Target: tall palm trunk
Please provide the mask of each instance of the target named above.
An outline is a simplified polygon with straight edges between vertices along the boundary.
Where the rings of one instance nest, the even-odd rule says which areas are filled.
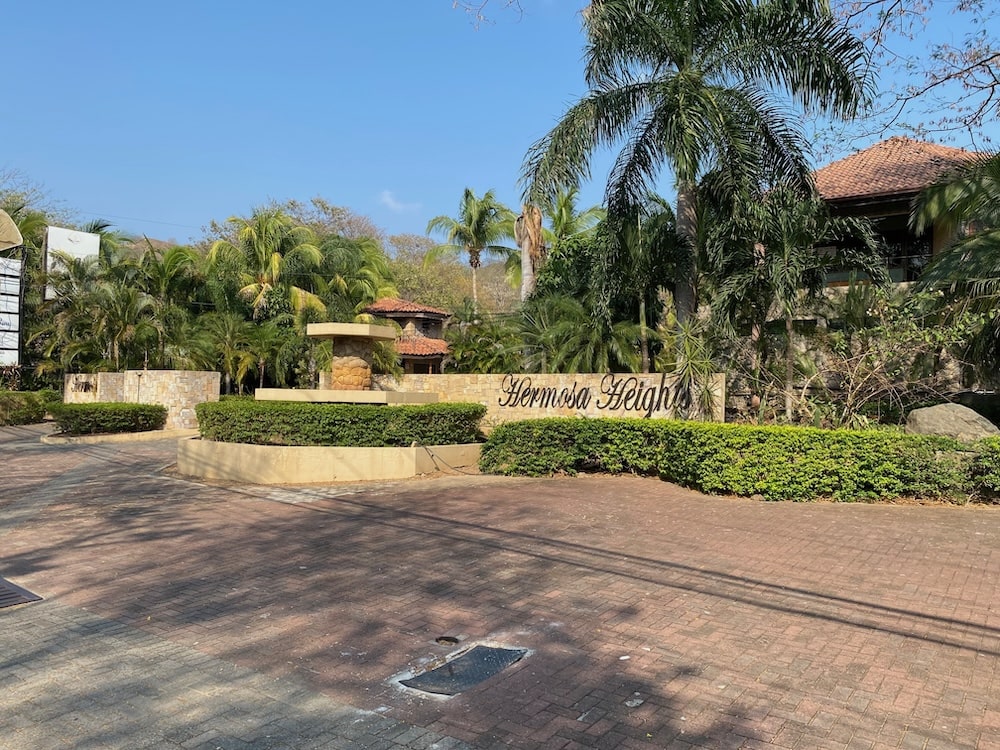
[[[697,275],[697,262],[695,253],[697,234],[697,225],[696,206],[697,200],[696,185],[689,181],[680,181],[678,185],[676,221],[676,231],[680,238],[688,245],[691,255],[677,282],[675,292],[675,308],[678,323],[683,324],[696,315],[697,303],[695,284]]]
[[[785,318],[786,344],[785,402],[785,413],[786,421],[791,423],[792,419],[792,392],[794,373],[793,341],[792,337],[793,333],[793,320],[790,312],[786,312]]]
[[[520,297],[522,302],[526,301],[533,292],[535,287],[535,280],[532,260],[529,249],[526,245],[521,250],[520,254],[521,260],[521,273],[522,277]]]
[[[639,299],[639,313],[640,335],[641,367],[642,373],[647,374],[650,372],[650,359],[649,350],[648,331],[646,323],[646,304],[643,296],[640,292]]]
[[[472,273],[472,283],[473,305],[474,309],[478,311],[478,298],[477,275],[477,269],[481,266],[480,251],[478,248],[469,248],[469,262]]]

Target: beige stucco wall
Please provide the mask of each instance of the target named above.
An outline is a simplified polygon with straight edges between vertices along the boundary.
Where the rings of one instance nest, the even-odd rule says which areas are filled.
[[[478,402],[488,407],[483,426],[488,429],[497,424],[510,421],[554,416],[619,417],[640,417],[667,418],[675,416],[673,399],[675,378],[661,374],[611,374],[453,375],[405,375],[397,379],[387,376],[373,376],[373,387],[389,390],[437,393],[441,402]],[[724,421],[725,389],[725,375],[712,375],[711,389],[714,397],[713,421]]]
[[[160,404],[166,406],[168,411],[165,429],[192,429],[198,427],[194,407],[199,403],[218,400],[221,374],[217,372],[200,371],[148,370],[130,370],[122,373],[69,374],[65,375],[64,402],[69,403],[87,403],[102,402]]]
[[[268,446],[226,443],[195,439],[178,441],[177,469],[182,474],[208,479],[264,484],[285,484],[402,479],[438,471],[464,470],[478,466],[481,445],[475,444],[420,447],[379,448],[289,446]]]

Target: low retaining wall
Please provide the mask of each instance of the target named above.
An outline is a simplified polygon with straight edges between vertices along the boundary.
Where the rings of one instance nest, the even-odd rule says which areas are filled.
[[[408,374],[397,378],[381,375],[372,376],[375,388],[422,393],[437,393],[441,402],[478,402],[488,407],[483,422],[485,429],[504,422],[555,416],[675,418],[675,377],[665,374],[525,374],[420,375]],[[712,421],[724,422],[725,406],[725,374],[714,374],[710,383],[713,399]]]
[[[64,384],[64,403],[102,403],[106,402],[123,403],[159,404],[167,407],[167,418],[164,429],[193,429],[198,427],[194,407],[199,403],[219,400],[220,373],[208,371],[142,370],[131,370],[120,373],[110,372],[82,374],[66,374]]]
[[[343,481],[371,481],[409,478],[438,471],[477,469],[482,444],[401,447],[269,446],[219,442],[197,439],[178,441],[177,470],[183,474],[200,478],[258,484],[298,484]]]

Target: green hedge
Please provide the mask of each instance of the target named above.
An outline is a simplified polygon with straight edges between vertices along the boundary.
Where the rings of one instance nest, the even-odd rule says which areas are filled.
[[[981,441],[978,446],[979,450],[971,464],[970,473],[974,492],[980,499],[994,501],[1000,500],[1000,438],[988,438]]]
[[[0,426],[6,426],[38,423],[43,421],[49,404],[43,392],[25,392],[0,390]]]
[[[404,406],[310,403],[229,399],[222,401],[199,404],[196,408],[202,438],[224,442],[310,446],[350,446],[363,447],[408,446],[415,442],[424,446],[480,442],[483,438],[478,424],[485,413],[485,405],[454,403]]]
[[[114,403],[84,403],[82,404],[55,404],[50,407],[50,411],[61,432],[70,435],[78,435],[139,432],[163,429],[168,412],[165,406],[152,404]]]
[[[966,446],[950,439],[907,435],[898,432],[833,430],[792,427],[766,427],[655,420],[590,419],[560,418],[509,423],[495,428],[484,446],[481,459],[481,471],[501,474],[540,475],[588,470],[658,475],[665,480],[707,493],[747,496],[759,495],[769,500],[810,500],[828,498],[840,501],[872,501],[905,497],[965,499],[970,492],[982,494],[991,481],[1000,491],[1000,441],[996,442],[993,463],[985,462],[979,479],[971,473],[974,461]]]

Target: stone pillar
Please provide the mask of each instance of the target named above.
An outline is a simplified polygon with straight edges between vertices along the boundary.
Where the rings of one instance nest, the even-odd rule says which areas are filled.
[[[371,366],[373,357],[373,342],[369,339],[334,338],[333,343],[333,355],[331,365],[331,381],[330,388],[337,390],[370,390],[372,370]]]

